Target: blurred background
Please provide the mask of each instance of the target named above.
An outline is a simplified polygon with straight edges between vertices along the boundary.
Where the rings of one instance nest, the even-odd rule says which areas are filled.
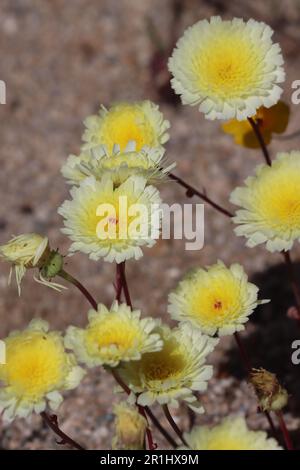
[[[300,0],[239,1],[201,0],[0,0],[0,40],[1,56],[0,77],[7,85],[7,105],[0,105],[0,169],[0,244],[4,243],[13,235],[25,232],[38,232],[48,235],[52,246],[66,254],[70,241],[59,232],[63,222],[56,209],[68,196],[68,188],[59,171],[69,154],[79,152],[84,117],[96,112],[101,102],[107,106],[116,101],[150,99],[158,103],[171,124],[170,137],[167,149],[169,160],[177,162],[177,174],[199,188],[206,188],[208,195],[230,208],[228,198],[231,191],[245,179],[262,160],[260,150],[247,150],[234,144],[231,137],[222,133],[219,122],[206,121],[196,108],[183,107],[170,89],[166,61],[177,39],[187,26],[216,14],[229,19],[235,16],[265,21],[275,30],[275,39],[282,46],[287,75],[283,99],[291,106],[291,118],[286,134],[292,134],[300,128],[300,106],[291,105],[291,83],[300,77]],[[276,373],[292,396],[285,416],[295,442],[300,447],[299,425],[300,421],[300,366],[293,366],[290,359],[292,340],[300,337],[294,322],[286,317],[286,310],[294,303],[281,257],[265,252],[263,248],[246,249],[243,240],[235,237],[230,221],[206,205],[205,210],[205,245],[201,251],[185,251],[183,240],[161,240],[138,262],[127,262],[128,281],[134,305],[146,314],[168,319],[166,311],[168,293],[189,268],[211,264],[220,258],[226,263],[237,262],[242,263],[252,279],[261,287],[261,298],[271,298],[273,302],[256,311],[243,336],[256,366],[263,366]],[[49,321],[52,328],[63,329],[70,324],[84,325],[89,305],[79,292],[70,287],[61,294],[34,283],[31,272],[27,272],[20,299],[14,284],[7,288],[8,266],[0,263],[0,338],[5,336],[13,329],[23,328],[33,317],[41,317]],[[110,445],[113,427],[112,404],[112,382],[106,373],[99,369],[89,373],[80,387],[67,395],[59,413],[60,424],[74,438],[89,448],[108,449]],[[257,412],[255,399],[245,379],[233,338],[225,337],[211,360],[215,363],[215,373],[203,398],[207,413],[197,418],[199,423],[216,423],[230,413],[244,413],[253,429],[269,429],[265,417]],[[67,269],[81,280],[98,300],[109,305],[114,297],[114,266],[108,263],[91,261],[82,253],[67,260]],[[54,437],[36,416],[29,421],[19,420],[9,426],[1,424],[0,447],[7,449],[46,449],[56,447]],[[162,196],[166,202],[190,202],[181,188],[170,182],[161,186]],[[281,150],[299,149],[300,137],[288,138],[276,137],[270,147],[272,155]],[[186,410],[183,406],[174,413],[181,426],[187,426]],[[293,259],[300,259],[299,246],[293,250]],[[167,448],[166,443],[156,434],[159,447]]]

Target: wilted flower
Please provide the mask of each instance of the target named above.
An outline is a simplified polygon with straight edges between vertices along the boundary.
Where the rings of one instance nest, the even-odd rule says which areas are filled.
[[[277,379],[276,375],[262,368],[258,369],[252,369],[250,376],[250,381],[252,384],[258,397],[261,408],[265,411],[276,411],[280,410],[285,407],[288,401],[288,394],[286,390],[281,386]]]
[[[50,266],[54,252],[51,251],[49,245],[48,238],[35,233],[29,233],[17,236],[13,238],[6,244],[0,246],[0,257],[12,264],[9,277],[9,284],[11,281],[13,267],[15,270],[16,280],[19,296],[21,292],[21,282],[25,274],[27,269],[35,268],[39,268],[39,278],[33,278],[38,282],[54,289],[59,290],[65,288],[49,280],[56,275],[58,271],[53,274],[53,276],[47,275],[47,270]]]
[[[257,110],[257,113],[252,117],[258,126],[261,134],[264,140],[265,144],[269,144],[271,141],[273,133],[280,134],[285,131],[289,120],[290,109],[288,105],[281,101],[269,108],[261,107]],[[221,125],[224,132],[232,135],[236,144],[249,148],[259,148],[260,144],[251,125],[248,120],[240,121],[233,119]]]
[[[64,390],[74,389],[79,384],[84,374],[83,369],[78,366],[74,355],[66,352],[63,339],[59,332],[48,332],[48,322],[34,319],[25,330],[13,332],[4,340],[6,348],[6,364],[0,364],[0,381],[2,385],[0,389],[0,409],[3,413],[4,419],[9,421],[17,417],[25,417],[33,412],[39,413],[45,410],[48,402],[53,411],[59,406],[63,399],[61,393]]]
[[[145,433],[147,428],[147,421],[138,411],[137,406],[132,406],[127,403],[122,402],[116,405],[115,405],[113,410],[115,415],[115,435],[112,442],[112,448],[115,450],[143,450],[144,448]]]
[[[273,32],[271,28],[262,22],[257,22],[252,19],[246,22],[241,19],[235,18],[230,21],[224,21],[219,17],[213,17],[208,21],[203,19],[187,29],[178,42],[172,56],[169,61],[169,69],[174,77],[171,82],[175,92],[181,96],[183,104],[199,105],[199,109],[209,119],[229,119],[234,118],[242,120],[254,115],[260,106],[270,107],[278,101],[283,90],[277,84],[284,81],[283,59],[279,45],[273,43],[271,39]]]

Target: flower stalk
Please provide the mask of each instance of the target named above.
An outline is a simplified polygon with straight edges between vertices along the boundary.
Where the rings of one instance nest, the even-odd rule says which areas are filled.
[[[51,430],[59,437],[60,437],[61,441],[57,442],[57,444],[62,445],[67,445],[75,449],[80,450],[87,450],[70,437],[64,432],[59,428],[57,416],[55,414],[51,415],[50,415],[44,411],[40,413],[41,416],[44,421]]]
[[[59,273],[58,276],[59,276],[72,284],[79,289],[82,294],[83,294],[90,304],[96,311],[97,309],[97,303],[96,301],[85,287],[74,277],[62,269]]]
[[[183,436],[183,434],[175,422],[171,414],[167,405],[166,404],[162,406],[166,418],[169,423],[174,431],[177,435],[183,444],[187,446],[187,443]]]

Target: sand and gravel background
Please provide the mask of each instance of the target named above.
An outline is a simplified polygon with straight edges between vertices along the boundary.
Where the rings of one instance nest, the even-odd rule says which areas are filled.
[[[62,221],[56,210],[68,195],[68,188],[59,171],[68,154],[79,152],[83,118],[96,111],[100,103],[107,105],[114,101],[125,100],[151,99],[159,103],[164,113],[171,123],[170,138],[167,148],[168,159],[177,162],[177,173],[193,184],[206,189],[209,195],[229,208],[228,195],[262,161],[260,152],[235,146],[229,136],[222,134],[219,122],[206,121],[195,108],[181,106],[168,87],[168,76],[164,67],[169,51],[187,26],[215,14],[228,18],[235,16],[265,21],[275,29],[275,39],[281,44],[286,64],[287,78],[284,87],[284,100],[291,104],[291,82],[300,78],[300,0],[231,1],[185,0],[0,0],[0,38],[1,58],[0,79],[7,83],[7,105],[0,105],[0,243],[4,243],[13,234],[34,231],[49,235],[53,247],[66,254],[70,242],[61,233]],[[263,248],[246,249],[243,240],[235,238],[230,221],[205,206],[205,247],[199,251],[185,251],[183,240],[161,240],[138,262],[129,262],[127,266],[128,281],[134,305],[145,313],[168,321],[166,310],[168,293],[189,268],[213,263],[220,258],[226,263],[241,262],[252,279],[261,287],[261,298],[272,298],[272,303],[256,310],[243,336],[256,366],[261,365],[277,373],[291,395],[286,418],[296,446],[300,447],[300,367],[291,364],[291,341],[300,337],[295,323],[286,317],[286,309],[294,303],[281,256],[268,254]],[[20,299],[14,285],[7,287],[8,265],[0,264],[0,337],[4,337],[13,329],[23,328],[33,317],[41,317],[49,321],[53,328],[63,329],[70,324],[85,325],[88,303],[73,287],[59,294],[33,282],[31,273],[27,273]],[[112,401],[112,380],[104,371],[99,369],[89,372],[80,387],[68,394],[59,412],[59,420],[64,430],[89,449],[109,449],[113,430]],[[256,412],[256,402],[248,385],[232,337],[225,337],[212,358],[216,371],[203,400],[207,413],[197,418],[198,423],[215,423],[230,413],[244,413],[253,429],[268,429],[265,417]],[[51,449],[57,447],[53,436],[36,415],[30,420],[17,420],[11,426],[1,424],[0,447],[7,449]],[[89,261],[85,255],[79,254],[67,260],[67,269],[81,280],[99,301],[110,304],[114,297],[114,266],[107,263]],[[168,202],[190,202],[181,188],[172,183],[161,185],[162,198]],[[289,139],[274,139],[270,147],[273,156],[279,150],[299,149],[300,137]],[[300,106],[292,105],[287,135],[299,129]],[[181,426],[187,426],[186,411],[184,407],[174,413]],[[161,449],[168,447],[156,432],[155,437]],[[299,245],[293,252],[294,259],[300,258]]]

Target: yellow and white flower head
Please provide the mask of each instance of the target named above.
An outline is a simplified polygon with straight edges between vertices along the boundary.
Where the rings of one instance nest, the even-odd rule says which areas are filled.
[[[228,269],[221,260],[216,263],[206,269],[196,269],[186,275],[178,285],[174,292],[170,293],[168,310],[173,319],[180,321],[189,321],[194,327],[198,327],[204,333],[210,335],[218,334],[220,336],[231,334],[244,329],[244,325],[258,304],[269,302],[266,300],[258,300],[258,287],[248,281],[248,278],[241,265],[237,264],[232,264]]]
[[[66,352],[63,339],[60,333],[55,331],[49,333],[47,321],[34,319],[25,330],[12,332],[4,341],[6,349],[6,364],[0,364],[0,410],[3,414],[4,419],[10,421],[17,417],[26,417],[33,412],[40,413],[46,409],[47,403],[55,411],[63,400],[61,391],[72,389],[78,386],[84,374],[83,369],[78,366],[74,355]]]
[[[245,419],[242,417],[232,417],[232,416],[223,420],[221,424],[212,427],[204,426],[197,426],[192,429],[190,433],[185,433],[184,436],[189,449],[196,450],[279,450],[283,450],[274,438],[268,438],[266,432],[260,431],[253,431],[248,429]]]
[[[243,120],[254,115],[260,106],[270,107],[278,101],[282,92],[278,84],[284,81],[283,59],[279,45],[272,42],[272,29],[263,22],[257,22],[252,19],[246,22],[241,19],[235,18],[230,21],[224,21],[219,17],[213,17],[209,20],[202,20],[187,29],[178,42],[169,61],[169,69],[174,77],[171,82],[175,92],[181,96],[183,104],[199,105],[199,109],[209,119],[234,119]]]
[[[67,347],[73,350],[79,361],[90,367],[101,365],[107,365],[113,367],[117,366],[121,361],[134,361],[139,360],[143,353],[160,350],[163,344],[159,334],[153,331],[157,324],[155,320],[149,317],[141,319],[139,310],[132,310],[125,304],[119,304],[115,302],[109,311],[103,304],[98,304],[98,311],[90,310],[88,316],[88,323],[85,329],[70,326],[67,331],[66,338],[66,343]]]
[[[70,253],[80,251],[89,255],[91,259],[96,260],[103,258],[107,261],[120,263],[125,260],[132,258],[138,259],[143,255],[141,246],[152,247],[159,236],[161,213],[160,207],[161,201],[158,190],[152,186],[146,186],[147,181],[142,176],[131,176],[119,186],[115,188],[113,180],[108,173],[99,182],[92,176],[82,181],[79,187],[73,187],[70,192],[73,200],[64,202],[58,211],[64,218],[65,228],[61,230],[68,235],[73,242],[70,248]]]
[[[247,246],[252,247],[264,243],[269,251],[273,252],[291,249],[295,240],[300,240],[300,195],[299,191],[300,177],[300,150],[278,154],[271,167],[267,165],[261,165],[257,167],[255,176],[247,178],[244,187],[236,188],[232,193],[230,199],[232,203],[243,208],[236,211],[236,216],[232,219],[237,226],[234,232],[239,236],[247,237]]]
[[[184,400],[194,411],[203,412],[203,408],[194,395],[193,391],[205,391],[207,387],[207,382],[212,376],[212,366],[205,364],[207,356],[214,348],[218,341],[202,334],[199,329],[194,329],[188,324],[183,324],[172,330],[166,326],[158,328],[158,332],[162,337],[164,345],[161,351],[144,354],[139,361],[122,364],[118,370],[122,378],[131,390],[138,395],[137,403],[143,406],[151,405],[155,402],[162,404],[169,404],[175,407],[179,405],[179,400]]]
[[[48,238],[35,233],[27,233],[29,234],[24,234],[14,237],[7,243],[0,246],[0,257],[6,261],[12,264],[9,277],[9,283],[11,282],[12,272],[14,267],[19,296],[21,292],[21,282],[25,274],[27,269],[35,268],[42,269],[45,265],[51,255]],[[39,278],[34,278],[36,281],[54,289],[59,290],[63,287],[44,278],[40,270]]]
[[[148,100],[131,103],[119,103],[114,105],[108,110],[102,105],[98,115],[94,115],[87,118],[84,122],[86,129],[83,135],[83,150],[91,149],[99,145],[105,145],[109,154],[113,152],[114,146],[118,145],[121,151],[124,151],[130,141],[135,141],[137,152],[145,147],[156,148],[161,148],[167,141],[169,137],[167,131],[170,126],[169,122],[165,120],[157,105]]]
[[[132,141],[126,146],[125,150],[121,151],[119,145],[114,146],[112,153],[108,153],[106,146],[102,145],[83,152],[78,156],[74,155],[70,155],[62,169],[62,173],[69,184],[78,185],[84,179],[89,176],[93,176],[100,181],[104,174],[110,174],[116,186],[124,182],[129,176],[134,175],[142,176],[151,184],[156,182],[163,178],[174,166],[174,164],[166,165],[166,161],[163,148],[151,148],[145,147],[137,152],[136,147],[136,143]]]

